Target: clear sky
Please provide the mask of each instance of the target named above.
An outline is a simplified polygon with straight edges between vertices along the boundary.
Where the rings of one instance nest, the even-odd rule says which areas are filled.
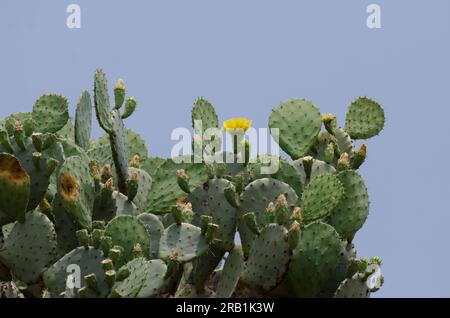
[[[0,118],[17,111],[29,111],[37,97],[46,92],[60,93],[70,98],[72,115],[77,97],[84,88],[92,90],[94,69],[101,66],[110,78],[110,84],[120,77],[124,79],[129,93],[139,100],[139,109],[126,123],[146,139],[151,154],[168,156],[173,145],[169,135],[174,127],[189,127],[191,102],[198,96],[204,96],[214,104],[221,119],[237,116],[252,118],[254,127],[265,127],[272,108],[285,99],[299,97],[311,99],[325,113],[335,113],[342,125],[349,102],[358,95],[367,95],[379,101],[385,108],[387,121],[384,132],[367,142],[369,156],[361,171],[368,187],[371,200],[371,211],[367,222],[355,239],[360,256],[381,255],[386,284],[374,297],[449,297],[450,239],[450,185],[450,170],[446,166],[450,156],[449,132],[450,22],[450,0],[399,0],[395,1],[335,0],[285,1],[245,0],[177,0],[128,1],[46,0],[35,1],[1,0],[0,5]],[[81,29],[68,29],[66,8],[71,2],[81,6]],[[381,29],[368,29],[366,8],[371,2],[381,6]],[[95,136],[102,132],[96,126]]]

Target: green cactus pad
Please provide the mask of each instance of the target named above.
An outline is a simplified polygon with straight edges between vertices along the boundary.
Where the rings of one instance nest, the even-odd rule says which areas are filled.
[[[191,224],[185,223],[181,223],[180,225],[174,224],[165,229],[160,241],[159,252],[159,258],[166,260],[171,259],[180,262],[189,262],[207,251],[209,247],[204,237],[201,233],[201,229]]]
[[[327,131],[323,131],[318,134],[318,135],[308,154],[313,157],[317,160],[325,161],[330,163],[334,163],[334,150],[333,153],[333,158],[331,161],[327,161],[326,158],[327,148],[331,142],[332,146],[333,145],[337,142],[336,138],[328,132]]]
[[[80,286],[85,286],[86,282],[84,277],[90,274],[95,274],[98,282],[100,292],[99,297],[106,297],[109,291],[109,288],[107,284],[101,262],[104,258],[103,252],[92,247],[87,248],[81,247],[77,247],[64,256],[55,263],[45,272],[44,271],[43,280],[45,285],[53,297],[57,297],[66,290],[67,283],[67,279],[71,272],[78,264],[80,272]]]
[[[303,191],[303,184],[299,173],[296,168],[291,165],[286,159],[270,154],[264,154],[258,156],[256,162],[250,163],[249,162],[248,169],[251,181],[262,178],[266,177],[270,177],[281,181],[291,186],[295,191],[300,198]],[[261,168],[265,167],[269,167],[271,162],[275,162],[278,158],[278,168],[276,172],[272,174],[262,174]]]
[[[3,128],[4,129],[8,132],[9,136],[13,136],[14,128],[14,123],[18,121],[22,124],[22,125],[28,121],[32,120],[32,117],[30,112],[17,112],[19,113],[14,113],[10,115],[3,119],[0,123],[0,132]]]
[[[137,243],[141,245],[142,253],[147,258],[149,254],[150,238],[144,225],[144,224],[135,217],[126,215],[122,215],[116,217],[108,223],[105,229],[105,235],[112,237],[112,244],[122,246],[124,250],[118,261],[118,266],[122,265],[133,258],[133,249]]]
[[[313,163],[311,169],[311,174],[309,179],[307,179],[306,174],[304,168],[302,159],[299,159],[292,162],[292,165],[296,168],[300,175],[301,180],[304,185],[306,185],[312,180],[321,175],[326,174],[334,174],[336,173],[336,169],[331,165],[319,160],[313,159]]]
[[[68,107],[68,103],[67,99],[63,96],[54,94],[47,94],[42,96],[35,102],[32,113],[32,118],[36,125],[37,130],[41,132],[46,132],[55,133],[65,126],[69,118]]]
[[[166,161],[166,159],[161,157],[146,157],[148,158],[142,160],[142,157],[141,160],[141,169],[145,170],[150,176],[156,175],[155,174],[159,167],[163,165]]]
[[[218,128],[219,123],[217,115],[215,110],[212,104],[205,99],[200,97],[193,103],[192,114],[192,126],[194,129],[194,121],[199,119],[202,123],[203,133],[206,129],[211,128]],[[199,131],[195,133],[200,133]]]
[[[367,139],[379,134],[384,126],[385,116],[384,111],[380,104],[366,97],[359,97],[350,104],[346,117],[345,129],[352,138],[357,139]]]
[[[82,158],[88,164],[91,160],[86,151],[82,148],[77,145],[73,140],[64,138],[58,138],[57,142],[53,146],[49,148],[46,152],[49,157],[53,157],[59,160],[58,155],[54,152],[60,152],[62,148],[63,158],[60,164],[67,158],[74,156],[78,156]],[[60,149],[56,150],[56,147]]]
[[[245,263],[245,267],[241,278],[248,284],[254,288],[261,288],[266,291],[269,291],[278,285],[282,280],[287,270],[290,259],[290,251],[287,239],[287,231],[285,227],[277,224],[268,224],[262,231],[260,235],[253,241],[249,254],[248,259]]]
[[[356,273],[352,278],[348,278],[343,281],[339,286],[334,295],[334,298],[369,298],[370,294],[370,291],[365,280],[360,279]]]
[[[0,252],[0,260],[4,263],[11,269],[16,278],[26,283],[34,283],[38,281],[46,266],[48,266],[56,258],[56,235],[52,222],[43,214],[34,210],[34,212],[27,213],[25,223],[16,223],[9,234]]]
[[[0,226],[17,220],[24,222],[30,194],[30,178],[29,176],[17,158],[7,153],[0,153]]]
[[[256,235],[247,227],[243,215],[249,212],[254,212],[257,219],[258,227],[262,227],[267,223],[266,216],[266,211],[267,207],[270,202],[275,202],[280,194],[285,194],[290,210],[296,205],[298,198],[294,190],[287,184],[278,180],[269,178],[262,178],[254,181],[247,185],[241,195],[241,202],[239,210],[238,227],[243,249],[246,256]],[[286,223],[290,215],[291,214],[286,214]]]
[[[162,223],[157,216],[149,213],[142,213],[137,217],[145,226],[150,237],[149,258],[154,259],[158,258],[159,250],[159,243],[162,235],[164,231],[164,227]]]
[[[73,141],[75,140],[75,128],[70,118],[69,119],[67,122],[56,134],[59,138],[61,138]]]
[[[350,136],[343,128],[337,128],[333,130],[339,150],[340,153],[346,153],[351,154],[354,148],[354,146]]]
[[[95,198],[92,219],[95,220],[108,222],[116,216],[117,214],[118,207],[120,207],[122,212],[127,211],[127,207],[132,213],[121,213],[127,215],[135,215],[135,206],[131,203],[129,203],[127,197],[121,194],[116,191],[114,191],[111,195],[102,201],[101,193],[98,193]]]
[[[146,282],[149,270],[147,259],[140,257],[132,260],[122,266],[127,268],[130,274],[122,281],[117,281],[112,288],[117,293],[123,298],[135,298]]]
[[[270,129],[279,128],[279,143],[281,148],[295,160],[307,154],[308,151],[314,142],[316,137],[319,133],[322,125],[321,115],[319,110],[312,102],[302,99],[291,99],[281,103],[278,107],[274,108],[269,119],[269,125]]]
[[[304,227],[301,232],[301,236],[297,247],[293,252],[293,259],[289,267],[287,278],[290,286],[295,293],[295,297],[316,297],[330,277],[332,276],[339,264],[341,249],[341,243],[338,235],[334,228],[327,224],[320,222],[314,222]]]
[[[75,128],[74,126],[75,134],[75,142],[81,147],[86,150],[88,149],[90,141],[92,126],[92,112],[91,97],[88,91],[83,91],[79,98],[76,109],[75,120]]]
[[[72,156],[74,157],[67,158],[60,171],[60,176],[58,182],[58,190],[64,207],[73,220],[82,228],[91,229],[92,213],[94,201],[94,183],[90,173],[89,168],[81,158],[77,156]]]
[[[115,170],[117,174],[119,185],[119,190],[123,193],[125,193],[124,188],[126,189],[126,185],[121,183],[124,183],[128,176],[128,166],[129,156],[125,141],[124,125],[120,114],[118,110],[114,109],[111,113],[112,131],[110,135],[111,148],[113,160],[114,160]]]
[[[219,225],[219,231],[217,236],[218,242],[224,249],[229,250],[234,246],[234,238],[236,230],[236,209],[229,204],[224,194],[224,190],[229,187],[234,187],[230,181],[223,179],[212,179],[194,189],[188,196],[188,201],[192,203],[193,210],[195,214],[193,224],[200,225],[200,215],[206,215],[214,217],[212,222]]]
[[[125,147],[126,145],[128,155],[131,159],[135,155],[139,156],[141,161],[145,161],[148,157],[148,150],[144,140],[140,135],[132,130],[133,129],[126,128],[124,131]],[[109,146],[110,140],[108,134],[103,134],[99,140],[98,146]],[[111,149],[108,150],[111,151]]]
[[[341,241],[341,248],[340,259],[339,264],[336,269],[332,275],[325,284],[323,288],[320,293],[320,297],[324,297],[328,298],[332,297],[340,284],[343,280],[347,278],[349,269],[350,262],[356,258],[356,250],[352,243],[349,244],[345,241]]]
[[[352,170],[347,170],[339,173],[337,177],[343,185],[345,190],[345,193],[343,198],[338,205],[332,212],[330,216],[329,222],[344,239],[352,240],[355,234],[362,226],[367,218],[369,211],[369,202],[367,189],[361,176],[356,172]]]
[[[240,278],[242,272],[244,268],[244,257],[242,249],[240,246],[235,246],[230,252],[226,260],[221,273],[217,287],[216,292],[216,298],[228,298],[232,296]]]
[[[95,74],[94,81],[94,101],[97,119],[100,125],[105,131],[109,133],[112,129],[112,124],[110,114],[111,110],[108,89],[108,85],[105,73],[101,69],[97,69]]]
[[[98,145],[95,147],[89,149],[88,152],[89,157],[94,160],[98,162],[99,166],[103,166],[106,164],[112,164],[113,160],[112,157],[111,148],[109,144],[104,144],[106,145]]]
[[[140,212],[144,212],[149,193],[152,185],[152,178],[145,170],[128,167],[128,174],[129,176],[134,173],[137,173],[138,179],[138,191],[134,199],[133,198],[133,202],[137,207]]]
[[[311,181],[305,189],[302,196],[302,216],[304,220],[308,222],[323,218],[329,215],[331,212],[339,203],[344,194],[344,189],[340,181],[335,175],[328,174],[324,174]]]
[[[177,200],[186,196],[186,193],[178,186],[176,172],[179,169],[184,169],[189,178],[189,186],[192,188],[199,186],[208,180],[208,174],[205,165],[201,163],[185,162],[187,163],[176,163],[173,159],[169,159],[159,167],[154,175],[152,175],[153,181],[152,187],[149,194],[149,199],[147,202],[147,211],[156,214],[162,214],[170,212],[172,207],[176,204]],[[190,160],[190,157],[182,157],[188,160]]]
[[[65,209],[61,201],[60,195],[56,194],[52,204],[53,213],[55,221],[55,229],[57,236],[57,248],[59,257],[64,255],[78,246],[78,241],[76,236],[76,232],[78,228],[76,223],[74,221],[69,215]]]
[[[141,160],[145,160],[148,156],[148,150],[144,140],[143,139],[140,135],[132,130],[127,128],[126,130],[125,128],[125,143],[128,149],[128,152],[131,159],[135,154],[139,156]]]
[[[190,282],[196,287],[197,291],[202,291],[211,275],[218,266],[222,259],[226,251],[222,247],[214,243],[210,245],[209,250],[201,255],[193,261],[193,266],[192,271],[190,277]]]

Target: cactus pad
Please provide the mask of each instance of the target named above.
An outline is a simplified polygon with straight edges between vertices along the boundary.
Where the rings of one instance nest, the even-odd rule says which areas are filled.
[[[112,244],[122,246],[124,250],[118,261],[118,266],[122,265],[133,258],[133,250],[136,244],[140,244],[144,256],[147,257],[149,253],[150,239],[144,224],[135,217],[126,215],[122,215],[116,217],[108,223],[105,229],[105,235],[112,237]]]
[[[84,286],[86,282],[84,277],[90,274],[95,274],[101,293],[98,297],[106,297],[107,293],[109,290],[101,263],[104,258],[103,252],[92,247],[87,248],[81,247],[77,247],[65,255],[50,267],[43,275],[45,285],[48,289],[53,297],[57,297],[66,290],[67,283],[67,279],[70,274],[70,266],[76,267],[78,264],[80,271],[80,286]]]
[[[154,157],[148,157],[144,159],[141,158],[141,169],[145,170],[150,176],[151,176],[155,175],[158,168],[166,162],[166,159],[165,159],[161,157],[156,157],[152,156]]]
[[[116,215],[124,215],[137,216],[138,214],[138,209],[136,205],[132,202],[129,202],[127,197],[121,193],[117,191],[113,191],[112,198],[115,203],[115,210]]]
[[[254,288],[261,288],[267,292],[277,286],[281,281],[285,274],[290,260],[290,251],[287,239],[287,229],[277,224],[268,224],[262,231],[260,235],[253,241],[249,254],[248,259],[245,264],[245,268],[241,276],[245,282]]]
[[[287,278],[290,286],[295,293],[296,297],[316,297],[320,291],[339,265],[341,249],[341,244],[338,234],[331,226],[321,222],[314,222],[304,227],[301,232],[301,236],[297,247],[293,252],[293,259],[290,265]]]
[[[152,178],[145,170],[128,167],[128,174],[129,176],[136,172],[138,179],[138,191],[132,202],[137,206],[137,208],[140,212],[144,212],[146,203],[152,184]]]
[[[344,197],[330,215],[329,224],[333,226],[342,237],[347,239],[352,240],[355,234],[363,225],[369,213],[369,204],[368,193],[362,178],[358,173],[352,170],[347,170],[339,173],[337,177],[343,185],[345,190]]]
[[[75,122],[75,142],[81,147],[86,150],[88,149],[91,135],[92,123],[92,113],[91,98],[90,94],[85,90],[80,96],[77,105],[76,109]]]
[[[303,190],[303,185],[302,180],[300,174],[297,169],[290,164],[286,159],[270,154],[264,154],[258,156],[257,161],[248,165],[248,169],[251,181],[262,178],[266,177],[270,177],[281,181],[291,186],[295,191],[300,198]],[[261,168],[269,166],[271,162],[276,162],[278,159],[278,168],[276,172],[269,175],[263,174]]]
[[[37,127],[38,131],[43,132],[47,132],[54,133],[58,131],[65,126],[69,119],[68,106],[68,102],[66,98],[60,95],[52,94],[48,94],[40,97],[35,103],[32,113],[32,117]]]
[[[135,155],[139,156],[141,161],[145,161],[148,156],[148,150],[145,142],[140,135],[132,130],[133,129],[125,128],[124,131],[125,147],[126,145],[128,155],[131,159]],[[109,146],[109,135],[104,133],[99,140],[98,147],[108,146],[110,152],[111,150]]]
[[[165,283],[164,279],[167,269],[166,264],[162,260],[156,259],[155,260],[151,260],[147,262],[148,269],[146,279],[142,287],[137,296],[139,298],[147,298],[156,296],[163,288]]]
[[[281,148],[295,160],[307,154],[308,151],[314,142],[316,137],[319,133],[322,125],[321,115],[319,110],[312,102],[302,99],[291,99],[282,103],[272,111],[269,120],[269,126],[272,130],[274,128],[279,128],[279,143]]]
[[[31,121],[32,119],[31,113],[27,112],[17,112],[19,113],[14,113],[6,117],[4,120],[0,121],[0,131],[5,130],[6,130],[9,135],[12,136],[14,131],[14,125],[17,121],[23,124],[24,123],[28,121]]]
[[[384,125],[385,117],[383,108],[376,102],[366,97],[359,97],[350,104],[346,117],[345,129],[352,138],[357,139],[368,139],[378,134],[383,129]]]
[[[353,150],[354,146],[350,136],[349,135],[343,128],[337,128],[335,129],[334,130],[334,136],[335,136],[338,147],[340,153],[344,153],[345,152],[349,154],[351,154]]]
[[[34,212],[27,213],[25,223],[16,223],[9,234],[0,252],[0,258],[12,271],[15,277],[20,280],[27,283],[34,283],[38,281],[46,266],[50,265],[56,256],[56,235],[52,222],[43,214],[34,210]]]
[[[195,132],[198,133],[203,133],[206,129],[211,128],[217,128],[219,124],[218,118],[215,110],[211,103],[204,98],[200,97],[194,103],[192,110],[192,127],[194,127],[194,121],[197,120],[201,121],[203,130],[202,132]]]
[[[94,183],[90,173],[89,168],[81,158],[77,156],[74,156],[66,159],[60,171],[59,184],[59,193],[64,207],[72,218],[80,227],[89,229],[91,228],[93,203],[94,203]]]
[[[294,190],[287,184],[275,179],[267,178],[263,178],[254,181],[247,185],[241,195],[241,202],[239,212],[238,227],[244,253],[247,254],[250,248],[255,235],[248,227],[244,220],[243,215],[249,212],[255,212],[258,227],[264,226],[267,222],[266,217],[266,210],[270,202],[275,202],[280,194],[285,194],[289,207],[292,208],[296,205],[298,198]],[[290,215],[286,215],[286,221],[287,221]]]
[[[28,201],[30,193],[30,177],[21,165],[17,158],[12,155],[5,153],[0,153],[0,225],[6,224],[18,220],[22,223],[25,219],[25,213],[27,210]]]
[[[199,256],[207,251],[209,247],[199,227],[187,223],[173,224],[166,229],[161,237],[159,249],[159,258],[166,260],[172,260],[178,262],[188,262]]]
[[[213,223],[220,225],[217,238],[220,242],[219,243],[224,249],[228,250],[232,248],[234,244],[234,239],[236,228],[236,209],[228,203],[224,193],[224,190],[229,187],[234,187],[230,181],[223,179],[212,179],[194,189],[188,196],[188,201],[192,203],[193,210],[195,213],[194,224],[198,225],[200,216],[203,215],[213,216]]]
[[[360,279],[356,273],[352,278],[348,278],[343,281],[339,286],[334,295],[334,298],[368,298],[370,295],[370,291],[365,280]]]
[[[313,221],[327,216],[339,203],[344,193],[344,189],[341,183],[336,176],[329,174],[324,174],[311,181],[305,189],[302,196],[302,207],[303,209],[302,216],[305,221]]]
[[[226,260],[221,273],[217,287],[216,292],[216,298],[227,298],[231,297],[238,283],[241,273],[244,268],[244,257],[242,249],[240,246],[235,246],[230,252]]]
[[[21,149],[15,142],[13,145],[15,157],[19,160],[22,166],[30,177],[30,195],[27,208],[27,211],[32,210],[40,203],[46,192],[50,182],[51,174],[54,170],[48,167],[51,165],[49,157],[44,152],[41,156],[40,161],[40,167],[36,167],[33,161],[33,154],[35,151],[31,138],[27,137],[24,141],[25,149]]]
[[[57,243],[58,254],[61,256],[67,253],[73,249],[78,246],[78,241],[76,237],[77,225],[74,221],[69,215],[65,209],[61,201],[60,195],[56,194],[54,199],[52,203],[52,209],[55,221],[55,229],[57,236]]]
[[[161,214],[170,212],[173,205],[175,205],[178,199],[187,195],[184,191],[180,189],[177,182],[176,171],[183,168],[189,177],[189,185],[191,188],[199,186],[208,180],[208,175],[204,164],[200,163],[177,163],[170,159],[169,159],[158,168],[155,175],[152,175],[153,181],[153,185],[150,191],[149,198],[147,205],[148,212],[156,214]],[[185,158],[190,161],[190,156]]]
[[[154,259],[158,258],[159,247],[159,243],[162,235],[164,231],[164,227],[162,223],[157,216],[149,213],[142,213],[137,217],[145,226],[150,237],[149,258]]]
[[[296,168],[300,175],[303,184],[306,185],[312,180],[321,175],[329,173],[330,174],[334,174],[336,173],[336,169],[331,165],[319,160],[313,159],[313,163],[312,164],[310,177],[308,179],[305,172],[303,163],[302,159],[298,159],[298,160],[293,161],[292,165]]]
[[[94,101],[97,119],[100,125],[106,132],[111,132],[112,126],[110,115],[110,105],[107,79],[105,73],[101,69],[97,69],[95,74],[94,81]]]

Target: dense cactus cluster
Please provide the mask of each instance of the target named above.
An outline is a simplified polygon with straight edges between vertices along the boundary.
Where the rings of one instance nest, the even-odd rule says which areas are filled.
[[[31,113],[15,113],[0,121],[0,297],[353,297],[367,297],[382,286],[383,280],[380,270],[381,260],[377,257],[358,259],[352,240],[367,218],[369,210],[368,192],[357,170],[366,159],[366,145],[355,148],[353,140],[371,138],[383,129],[385,112],[377,102],[365,97],[356,98],[349,107],[344,128],[338,127],[335,116],[322,114],[312,102],[301,99],[291,99],[274,108],[269,119],[269,127],[278,129],[279,145],[291,158],[287,159],[271,154],[261,154],[254,161],[247,158],[252,145],[231,131],[240,128],[245,131],[251,122],[239,118],[224,125],[226,131],[233,133],[234,147],[231,158],[245,155],[245,160],[223,163],[207,160],[196,152],[182,158],[164,158],[149,156],[147,147],[139,135],[124,125],[124,120],[133,114],[137,105],[135,98],[127,97],[124,83],[120,79],[114,87],[114,105],[111,105],[106,75],[97,69],[94,81],[94,96],[85,90],[78,100],[74,120],[69,117],[67,98],[49,93],[38,98]],[[198,98],[192,108],[192,123],[200,121],[202,125],[194,129],[193,148],[200,142],[201,150],[210,149],[199,137],[209,128],[219,128],[219,120],[214,108],[206,99]],[[97,140],[91,138],[92,110],[105,134]],[[275,159],[280,167],[272,174],[263,174],[262,166]],[[218,157],[224,157],[230,153],[222,152]]]

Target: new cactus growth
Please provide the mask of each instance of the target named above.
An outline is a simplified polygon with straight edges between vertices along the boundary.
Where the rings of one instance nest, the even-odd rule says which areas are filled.
[[[136,111],[137,101],[127,96],[124,81],[119,79],[113,87],[114,105],[110,105],[108,81],[102,69],[95,72],[93,98],[88,91],[82,92],[76,104],[74,126],[69,118],[68,100],[61,95],[47,94],[39,97],[30,113],[15,113],[0,121],[0,297],[123,297],[366,297],[380,288],[384,280],[380,270],[381,261],[379,257],[357,259],[353,239],[369,214],[369,195],[363,179],[357,171],[367,160],[367,145],[363,144],[356,148],[352,139],[366,139],[379,134],[384,125],[384,111],[378,103],[366,97],[356,98],[349,107],[344,128],[339,127],[336,115],[322,113],[310,100],[290,99],[273,108],[268,127],[279,130],[279,145],[293,160],[270,154],[258,154],[256,160],[250,160],[251,143],[243,138],[251,123],[250,119],[236,118],[224,122],[221,128],[233,136],[234,146],[230,157],[246,156],[240,163],[211,163],[200,156],[204,151],[208,156],[217,149],[216,139],[196,150],[208,128],[219,128],[219,119],[213,105],[204,98],[196,99],[192,109],[194,155],[167,159],[149,156],[145,143],[139,135],[124,125],[124,120]],[[98,141],[92,138],[92,104],[99,124],[105,133]],[[266,174],[262,168],[269,162],[278,162],[278,170]]]

